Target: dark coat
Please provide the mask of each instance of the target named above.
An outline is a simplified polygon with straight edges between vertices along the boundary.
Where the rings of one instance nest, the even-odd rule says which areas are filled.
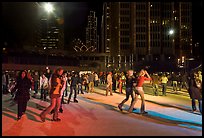
[[[17,101],[22,100],[20,101],[24,100],[28,101],[30,98],[30,89],[32,85],[31,80],[25,77],[24,79],[18,79],[16,85],[12,91],[16,91],[16,94],[14,100]]]
[[[202,94],[201,89],[199,89],[196,85],[195,79],[194,78],[190,78],[189,81],[189,91],[188,89],[191,100],[192,99],[202,100]]]
[[[79,82],[79,78],[74,76],[72,76],[71,81],[71,86],[76,86]]]

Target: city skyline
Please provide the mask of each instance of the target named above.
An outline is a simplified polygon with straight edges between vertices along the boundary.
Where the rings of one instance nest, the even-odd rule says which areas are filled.
[[[24,40],[29,40],[29,36],[33,36],[32,35],[31,25],[35,18],[29,18],[31,17],[35,17],[35,12],[32,12],[33,11],[35,10],[31,2],[22,3],[18,3],[14,2],[10,3],[5,2],[1,4],[3,11],[2,9],[3,21],[3,44],[8,47],[15,47],[15,45],[19,47]],[[79,38],[83,40],[81,41],[85,41],[86,34],[84,33],[86,32],[87,20],[88,15],[91,10],[95,11],[98,19],[98,33],[100,36],[100,30],[99,28],[101,24],[101,17],[103,2],[97,2],[93,3],[89,2],[64,2],[64,30],[65,38],[64,42],[67,47],[72,42],[74,38]],[[203,41],[200,34],[201,28],[200,30],[201,24],[199,14],[200,13],[202,8],[203,8],[203,4],[202,1],[198,2],[193,2],[193,8],[192,12],[193,16],[192,15],[193,41],[194,43],[199,42],[201,46]],[[30,10],[31,12],[25,12],[26,10]],[[17,17],[16,13],[21,13]],[[16,4],[17,6],[14,5]],[[17,8],[12,8],[15,7]]]

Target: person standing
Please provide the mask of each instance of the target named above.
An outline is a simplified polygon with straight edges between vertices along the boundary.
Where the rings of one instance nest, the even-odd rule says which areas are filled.
[[[40,76],[40,84],[41,94],[40,99],[46,101],[46,99],[48,91],[48,78],[44,75],[46,74],[42,74],[42,76]]]
[[[171,78],[172,80],[173,90],[176,94],[177,92],[177,84],[178,86],[177,81],[178,79],[176,74],[174,73],[173,73]]]
[[[109,91],[110,91],[110,95],[114,95],[112,93],[112,72],[109,72],[108,76],[107,74],[107,81],[106,92],[106,96],[107,96]]]
[[[122,78],[123,77],[119,76],[118,85],[119,89],[119,93],[122,94],[123,93],[122,90]]]
[[[154,96],[158,96],[158,87],[159,81],[159,77],[157,73],[155,73],[154,75],[153,73],[152,80],[153,94]]]
[[[17,120],[20,120],[22,116],[23,114],[24,116],[27,106],[27,102],[28,102],[30,98],[30,94],[31,84],[32,86],[31,80],[27,78],[27,73],[24,69],[24,71],[21,71],[17,79],[16,86],[12,89],[12,93],[13,92],[17,91],[16,92],[14,100],[17,102],[18,107],[18,111]]]
[[[124,103],[128,101],[130,95],[132,99],[130,107],[128,111],[131,112],[132,112],[134,104],[133,106],[133,102],[135,101],[133,91],[133,86],[137,85],[136,84],[136,80],[133,74],[133,70],[129,70],[128,73],[128,75],[126,77],[126,97],[118,106],[118,107],[120,110],[121,111],[122,111],[122,107],[124,104]]]
[[[5,94],[7,90],[6,81],[6,75],[3,71],[2,76],[2,86],[3,94]]]
[[[196,100],[198,100],[199,108],[200,113],[202,114],[202,93],[201,89],[203,88],[199,87],[203,85],[198,85],[198,82],[195,82],[199,80],[196,80],[196,73],[190,73],[189,82],[188,80],[189,87],[188,91],[191,99],[192,101],[192,108],[193,112],[196,111]]]
[[[182,76],[182,88],[186,87],[185,88],[187,91],[189,87],[188,84],[188,78],[187,73],[184,73]]]
[[[138,95],[140,95],[141,99],[141,107],[140,112],[141,114],[145,114],[149,113],[145,111],[145,100],[144,95],[143,84],[145,80],[148,81],[152,80],[150,76],[146,70],[142,69],[139,74],[138,78],[137,79],[137,83],[136,88],[134,101],[132,102],[130,108],[129,107],[129,112],[132,112],[133,109],[135,104],[136,103],[138,99]]]
[[[125,86],[126,78],[126,74],[125,76],[124,72],[121,73],[122,81],[122,86]]]
[[[88,80],[89,84],[88,85],[88,89],[89,93],[93,93],[94,91],[94,76],[95,78],[94,73],[93,71],[90,75],[89,73]]]
[[[166,92],[168,79],[165,74],[163,74],[160,81],[161,81],[162,91],[162,95],[165,96],[166,96]]]
[[[46,76],[49,80],[50,78],[50,77],[52,73],[51,74],[50,69],[46,69],[45,77]]]
[[[51,81],[50,87],[51,85],[50,92],[50,96],[51,102],[50,106],[48,106],[45,110],[41,112],[40,117],[43,122],[45,122],[45,119],[46,115],[52,111],[52,109],[54,109],[53,120],[54,121],[62,121],[60,120],[62,119],[58,118],[58,114],[60,106],[61,100],[61,93],[60,93],[62,88],[62,84],[61,75],[62,75],[64,70],[61,67],[57,69],[56,70],[52,76]]]
[[[33,96],[31,97],[36,98],[38,91],[38,90],[39,76],[37,71],[36,71],[33,76],[34,86],[34,92],[35,92]]]
[[[80,74],[78,74],[78,85],[77,83],[78,89],[78,95],[81,91],[81,94],[85,94],[83,92],[82,86],[83,80],[82,79],[82,75]]]
[[[89,84],[88,80],[88,76],[89,75],[85,74],[83,75],[83,79],[84,91],[87,91],[88,89],[88,82]]]
[[[99,82],[99,78],[97,72],[95,72],[94,75],[94,86],[98,87]]]
[[[105,84],[105,80],[106,76],[104,71],[101,76],[101,84]]]
[[[3,72],[2,78],[3,90],[3,94],[8,94],[9,78],[10,78],[7,70],[4,74]]]
[[[78,103],[78,100],[76,99],[77,97],[77,93],[76,89],[79,79],[78,81],[78,77],[76,73],[74,72],[72,77],[71,78],[70,90],[70,94],[69,95],[67,104],[71,103],[70,102],[73,91],[74,91],[74,102]]]
[[[116,85],[117,79],[117,74],[115,72],[112,77],[112,89],[115,93],[116,91],[116,87],[117,83]]]
[[[67,75],[67,88],[69,92],[70,90],[71,78],[72,76],[70,72],[68,72]]]

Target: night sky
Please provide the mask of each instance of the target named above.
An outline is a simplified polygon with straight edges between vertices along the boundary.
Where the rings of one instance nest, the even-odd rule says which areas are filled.
[[[86,34],[86,30],[85,28],[87,27],[88,17],[90,10],[92,10],[96,12],[97,19],[99,23],[101,22],[102,8],[102,2],[95,3],[93,2],[77,2],[79,3],[73,2],[68,2],[64,4],[65,8],[64,16],[65,18],[65,43],[69,45],[70,42],[75,38],[79,38],[85,43]],[[101,29],[100,28],[100,24],[98,24],[98,29]],[[99,31],[101,30],[97,30]]]
[[[38,8],[37,4],[34,2],[3,2],[2,4],[1,2],[2,10],[2,18],[3,20],[1,28],[4,31],[1,31],[3,38],[3,46],[7,41],[7,46],[4,47],[21,47],[23,42],[24,43],[28,44],[33,41],[32,40],[32,33],[33,29],[32,27],[39,19],[41,13],[37,10]],[[100,22],[101,18],[102,8],[103,2],[96,2],[98,3],[92,2],[64,2],[64,25],[65,41],[65,45],[69,45],[72,41],[75,38],[79,38],[83,41],[85,42],[85,35],[86,31],[85,29],[87,25],[87,20],[90,10],[92,10],[96,11],[96,15],[98,18],[98,22]]]
[[[38,14],[36,10],[36,6],[35,2],[1,2],[2,10],[2,26],[1,31],[3,38],[3,43],[7,41],[7,47],[22,47],[22,42],[29,44],[32,40],[32,25],[37,21],[39,13]],[[90,10],[96,11],[96,15],[98,18],[98,29],[100,29],[101,24],[101,19],[103,3],[101,0],[96,2],[64,2],[64,17],[65,45],[69,45],[71,41],[75,38],[81,38],[85,43],[85,29],[87,25],[87,19]],[[202,45],[203,43],[201,32],[201,27],[203,26],[201,20],[201,16],[203,12],[203,4],[202,0],[197,1],[193,2],[193,11],[192,15],[193,21],[193,41],[200,42]]]

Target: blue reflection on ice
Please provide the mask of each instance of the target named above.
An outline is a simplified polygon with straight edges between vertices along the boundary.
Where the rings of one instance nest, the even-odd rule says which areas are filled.
[[[191,123],[195,124],[202,125],[202,121],[195,121],[195,116],[196,115],[192,114],[187,117],[180,118],[176,117],[176,113],[175,111],[175,116],[174,117],[169,115],[164,114],[152,111],[148,111],[148,115],[161,118],[174,121],[181,122]]]
[[[191,129],[200,130],[202,131],[202,125],[201,127],[197,126],[190,125],[186,124],[179,124],[178,126],[186,127]]]

